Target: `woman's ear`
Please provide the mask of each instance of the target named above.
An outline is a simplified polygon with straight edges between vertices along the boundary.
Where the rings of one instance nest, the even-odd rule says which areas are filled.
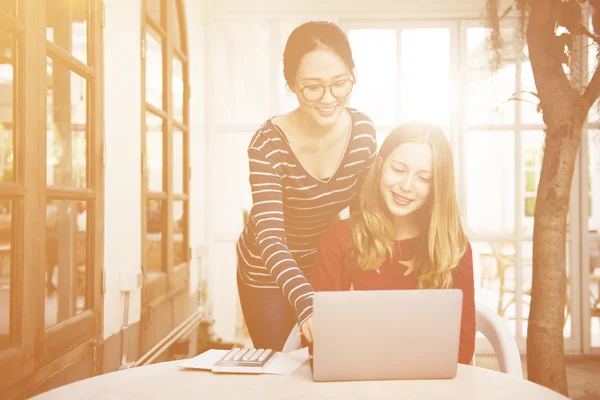
[[[298,85],[294,82],[293,81],[290,85],[290,82],[286,82],[286,87],[288,91],[296,95],[299,95],[300,93]]]

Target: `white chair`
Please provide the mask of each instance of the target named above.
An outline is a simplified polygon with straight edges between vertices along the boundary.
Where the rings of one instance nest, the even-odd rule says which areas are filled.
[[[506,323],[503,318],[490,308],[480,303],[476,303],[476,327],[477,331],[482,333],[486,339],[490,342],[497,358],[501,372],[521,378],[523,378],[523,374],[520,354],[516,343]]]
[[[504,320],[495,312],[490,308],[480,303],[476,303],[476,330],[482,333],[491,344],[499,363],[499,367],[501,372],[521,378],[523,378],[522,366],[518,348],[514,339]],[[284,352],[294,351],[301,347],[300,330],[297,323],[292,330],[283,348]],[[471,364],[474,364],[475,355]]]

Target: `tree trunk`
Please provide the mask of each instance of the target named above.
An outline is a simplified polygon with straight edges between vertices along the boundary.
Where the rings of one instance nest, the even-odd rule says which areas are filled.
[[[533,268],[531,302],[528,320],[527,345],[527,365],[528,379],[568,396],[568,392],[564,356],[564,345],[563,330],[567,283],[566,276],[566,236],[570,191],[583,121],[580,116],[571,116],[563,126],[548,127],[545,144],[544,154],[535,210],[533,242]]]
[[[555,9],[561,0],[532,0],[527,33],[527,40],[530,58],[545,123],[547,127],[542,167],[536,202],[534,218],[532,288],[527,337],[527,367],[528,379],[568,396],[568,391],[564,358],[564,342],[563,333],[566,292],[566,236],[571,184],[584,121],[590,106],[572,86],[563,70],[562,63],[556,55],[555,44]]]
[[[568,396],[568,391],[564,358],[564,343],[563,332],[567,286],[566,273],[566,237],[571,185],[578,151],[581,140],[581,132],[590,108],[600,95],[600,69],[596,68],[594,74],[582,94],[577,85],[572,85],[564,71],[557,46],[555,29],[557,12],[562,0],[529,0],[529,17],[526,36],[530,59],[544,120],[547,127],[543,160],[534,216],[532,288],[527,337],[527,365],[528,379]],[[571,55],[571,74],[575,81],[582,76],[576,52]]]

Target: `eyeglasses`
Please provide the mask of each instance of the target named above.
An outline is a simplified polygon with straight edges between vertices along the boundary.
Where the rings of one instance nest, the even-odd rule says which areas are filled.
[[[302,87],[296,83],[305,100],[309,102],[319,102],[324,96],[327,89],[330,89],[333,97],[339,100],[346,98],[351,92],[353,88],[354,81],[350,79],[345,79],[343,80],[337,81],[330,85],[309,85]]]

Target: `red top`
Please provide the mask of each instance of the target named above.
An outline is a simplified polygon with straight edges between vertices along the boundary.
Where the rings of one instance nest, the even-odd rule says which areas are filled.
[[[398,241],[392,260],[386,260],[378,270],[365,272],[359,270],[355,257],[350,257],[350,246],[352,242],[352,234],[350,225],[346,220],[332,224],[329,228],[321,237],[319,251],[315,257],[313,273],[310,282],[315,291],[363,290],[388,290],[417,289],[417,283],[414,271],[405,276],[408,267],[401,261],[411,260],[415,254],[417,238]],[[469,364],[474,354],[476,326],[475,321],[474,286],[472,252],[470,244],[458,265],[453,271],[453,287],[463,290],[463,298],[462,315],[458,362],[464,364]]]

